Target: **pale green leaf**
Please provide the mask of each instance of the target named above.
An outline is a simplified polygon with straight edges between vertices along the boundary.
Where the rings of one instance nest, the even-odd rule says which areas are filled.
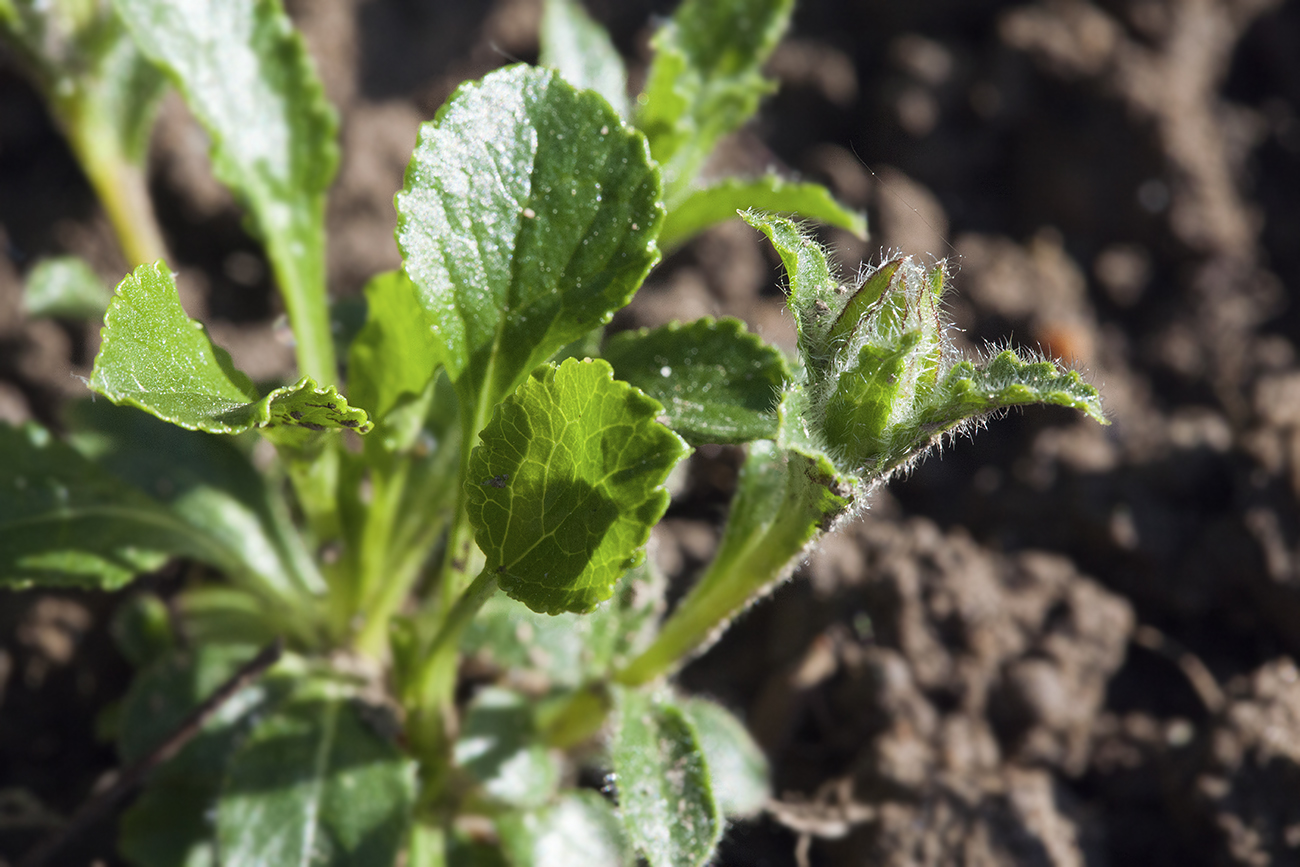
[[[336,684],[320,679],[300,684],[292,697],[261,718],[230,756],[217,806],[216,837],[223,867],[251,867],[255,865],[320,865],[324,867],[384,867],[394,864],[405,838],[416,795],[415,765],[362,714],[362,708]]]
[[[91,319],[103,316],[112,294],[85,261],[77,257],[67,256],[43,260],[27,275],[22,304],[28,317],[61,317],[75,319]]]
[[[363,410],[351,408],[332,386],[322,389],[307,377],[293,386],[276,389],[259,400],[249,377],[234,368],[228,353],[214,346],[202,326],[184,314],[171,274],[162,263],[140,266],[120,284],[106,314],[101,347],[95,361],[90,387],[119,405],[132,405],[183,428],[230,434],[257,428],[281,444],[300,445],[314,433],[329,429],[351,429],[365,434],[372,426]]]
[[[630,299],[659,255],[654,243],[662,217],[657,173],[650,164],[643,136],[623,124],[606,102],[593,93],[577,91],[552,70],[517,65],[489,74],[480,82],[465,84],[422,130],[399,197],[397,240],[444,352],[444,366],[462,398],[462,412],[473,434],[480,429],[492,407],[553,353],[605,322]]]
[[[541,46],[539,64],[557,69],[575,88],[593,90],[602,95],[620,115],[627,117],[627,73],[622,59],[604,28],[590,17],[578,0],[545,0],[540,31]]]
[[[814,220],[849,231],[862,238],[867,236],[867,222],[864,212],[851,210],[834,199],[829,190],[817,183],[789,182],[773,173],[754,179],[730,178],[704,188],[692,191],[688,197],[670,211],[660,235],[659,243],[664,250],[672,250],[708,227],[736,217],[737,211],[749,208],[781,213]]]
[[[683,701],[681,707],[694,726],[709,769],[712,788],[720,812],[729,817],[747,817],[756,815],[764,808],[770,795],[767,759],[742,723],[725,708],[711,701],[695,698]]]
[[[276,0],[115,0],[115,4],[141,51],[166,71],[210,136],[214,174],[245,201],[265,242],[298,340],[302,373],[327,384],[335,378],[325,295],[324,230],[325,195],[338,165],[337,122],[299,35]]]
[[[192,556],[220,566],[230,563],[229,553],[151,497],[103,471],[35,424],[16,429],[0,424],[0,542],[0,586],[80,586],[116,589],[141,573],[158,568],[170,555]]]
[[[536,808],[546,803],[557,790],[560,779],[560,765],[538,735],[534,719],[534,702],[515,692],[488,686],[478,692],[467,710],[453,752],[455,763],[480,784],[486,797],[495,803],[522,808]]]
[[[693,180],[721,137],[739,128],[755,114],[761,99],[775,88],[761,73],[761,67],[787,28],[795,0],[685,0],[654,38],[655,56],[649,72],[645,91],[638,99],[641,108],[635,122],[649,137],[652,155],[664,168],[665,201],[672,212],[686,199]]]
[[[478,544],[502,589],[538,612],[589,611],[612,594],[616,580],[643,556],[642,547],[667,506],[669,495],[663,485],[671,469],[688,451],[682,440],[656,420],[661,405],[614,377],[606,362],[568,360],[561,365],[540,368],[498,407],[471,456],[467,484],[468,510]]]
[[[710,859],[721,836],[723,823],[710,783],[709,772],[696,730],[679,707],[672,703],[640,691],[620,690],[611,750],[621,816],[630,840],[652,867],[700,867]]]
[[[418,300],[415,287],[401,270],[376,275],[365,287],[367,310],[364,325],[351,344],[348,366],[348,391],[352,403],[365,409],[373,418],[381,419],[404,398],[414,398],[421,394],[431,379],[439,361],[440,351],[426,313]]]
[[[691,445],[742,443],[755,439],[775,437],[777,428],[776,406],[790,373],[781,352],[747,331],[740,320],[704,318],[688,324],[673,323],[658,329],[619,333],[610,339],[601,355],[613,365],[617,377],[632,384],[663,404],[667,423]]]
[[[613,809],[599,794],[587,790],[565,791],[553,804],[531,811],[506,814],[496,823],[503,847],[508,853],[512,867],[576,867],[580,865],[600,865],[606,867],[631,867],[635,862],[627,837]]]

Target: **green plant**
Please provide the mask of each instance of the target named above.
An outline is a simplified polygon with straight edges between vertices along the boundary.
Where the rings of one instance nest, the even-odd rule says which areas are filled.
[[[664,680],[752,600],[789,573],[815,538],[862,507],[873,488],[967,423],[1009,406],[1044,402],[1078,408],[1103,422],[1096,391],[1054,364],[1005,351],[979,364],[955,357],[940,304],[946,268],[897,257],[842,287],[817,243],[791,219],[751,209],[743,217],[768,236],[785,263],[800,354],[789,360],[732,320],[708,320],[604,337],[603,324],[635,294],[660,252],[741,206],[792,211],[861,229],[861,220],[816,187],[764,178],[697,187],[698,169],[718,138],[746,121],[769,86],[757,70],[787,25],[792,0],[686,1],[656,40],[657,56],[630,126],[621,63],[602,32],[569,0],[548,3],[542,55],[563,71],[513,65],[461,87],[422,131],[396,204],[404,270],[375,277],[366,288],[367,321],[346,347],[346,398],[338,389],[323,278],[323,194],[335,165],[334,123],[298,39],[274,0],[211,0],[184,11],[160,0],[116,0],[114,26],[174,82],[211,135],[216,174],[240,194],[270,253],[297,338],[301,381],[261,393],[183,310],[165,265],[142,263],[120,283],[108,309],[90,388],[110,401],[70,407],[66,442],[38,427],[0,428],[0,581],[7,585],[119,587],[177,555],[196,565],[171,614],[144,594],[125,607],[118,623],[123,649],[141,668],[116,722],[123,762],[149,762],[183,730],[194,737],[157,770],[122,822],[122,853],[137,865],[272,863],[382,864],[545,863],[563,858],[599,863],[704,864],[730,818],[758,812],[767,798],[765,761],[738,721],[717,704],[677,695]],[[669,503],[666,479],[694,445],[743,444],[746,459],[717,557],[687,596],[661,624],[662,584],[643,548]],[[458,662],[470,653],[505,672],[530,667],[546,676],[533,694],[502,681],[457,702]],[[574,761],[613,769],[619,803],[561,784]],[[21,42],[40,21],[35,4],[0,0],[0,19]],[[259,679],[240,666],[277,641],[288,649]],[[188,728],[181,721],[236,673],[240,678]],[[469,836],[463,816],[488,817],[496,845]],[[258,438],[274,447],[275,461],[253,463]]]

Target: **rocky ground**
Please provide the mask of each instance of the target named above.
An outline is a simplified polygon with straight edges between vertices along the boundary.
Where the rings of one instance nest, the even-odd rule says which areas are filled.
[[[720,173],[778,167],[821,181],[872,216],[871,241],[829,232],[846,272],[892,248],[948,259],[956,287],[949,306],[971,350],[1009,341],[1075,362],[1102,391],[1113,424],[1105,429],[1065,411],[1038,409],[993,421],[974,441],[960,440],[879,495],[871,509],[682,674],[685,686],[721,699],[745,718],[773,762],[776,798],[765,818],[733,828],[720,860],[735,865],[1300,865],[1300,486],[1300,233],[1300,4],[1269,0],[917,0],[907,3],[802,0],[793,32],[770,63],[782,90],[718,158]],[[461,3],[342,0],[291,4],[343,117],[344,165],[331,202],[331,281],[336,295],[355,293],[370,274],[397,264],[391,204],[416,132],[460,80],[536,54],[537,0]],[[81,800],[115,758],[95,737],[95,716],[121,692],[127,671],[104,632],[115,598],[21,593],[0,600],[0,847],[7,855]],[[57,423],[60,402],[77,394],[97,341],[94,327],[23,320],[18,302],[22,275],[40,255],[76,251],[114,281],[123,267],[105,222],[38,100],[0,55],[0,315],[0,420]],[[153,144],[153,190],[192,310],[255,376],[274,376],[292,362],[273,332],[277,307],[258,246],[241,231],[236,206],[206,171],[203,137],[177,103],[167,103]],[[640,325],[709,313],[739,315],[774,342],[790,342],[775,258],[751,229],[731,223],[668,259],[617,324]],[[660,561],[683,582],[709,557],[735,471],[735,453],[703,449],[656,542]],[[651,19],[673,3],[590,0],[641,73]],[[107,826],[83,841],[78,863],[113,863]]]

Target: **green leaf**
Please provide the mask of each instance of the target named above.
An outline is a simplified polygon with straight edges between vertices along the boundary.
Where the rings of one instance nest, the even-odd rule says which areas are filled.
[[[1083,382],[1077,371],[1065,370],[1050,361],[1023,359],[1011,350],[1004,350],[980,368],[968,361],[957,364],[946,375],[918,420],[921,426],[949,426],[960,420],[990,413],[1006,407],[1042,403],[1079,409],[1100,424],[1110,424],[1101,409],[1098,389]]]
[[[324,238],[325,196],[338,165],[337,122],[301,39],[277,0],[115,0],[115,6],[142,52],[167,72],[211,137],[213,173],[246,202],[265,241],[294,328],[302,374],[328,384],[335,378],[325,287]]]
[[[139,267],[120,284],[106,314],[101,347],[95,361],[90,387],[119,405],[135,406],[182,428],[233,435],[257,427],[279,444],[303,445],[314,433],[328,429],[351,429],[365,434],[372,426],[363,410],[351,408],[332,386],[320,389],[309,377],[290,387],[278,388],[259,400],[249,377],[234,368],[228,353],[214,346],[202,326],[184,314],[171,274],[162,263]]]
[[[669,496],[663,485],[671,469],[688,451],[681,439],[655,420],[662,406],[625,383],[615,381],[607,362],[569,359],[559,367],[543,366],[497,409],[471,456],[467,483],[468,513],[488,569],[497,575],[501,589],[538,612],[589,611],[612,594],[614,584],[625,570],[639,561],[651,529],[667,508]]]
[[[551,70],[516,65],[490,74],[480,82],[463,85],[430,123],[424,124],[399,197],[397,240],[444,352],[444,366],[457,388],[470,436],[482,428],[492,407],[557,350],[605,322],[630,299],[659,255],[654,243],[662,218],[657,171],[651,166],[642,135],[624,125],[602,98],[590,92],[579,92]]]
[[[415,287],[401,270],[376,275],[365,286],[367,309],[365,324],[351,345],[348,366],[348,390],[353,403],[366,409],[373,418],[381,419],[397,405],[400,399],[418,397],[429,383],[440,360],[440,349],[423,307],[419,304]]]
[[[712,789],[721,813],[729,817],[746,817],[758,814],[765,806],[770,795],[767,759],[742,723],[721,705],[702,699],[688,699],[680,706],[694,726],[709,769]]]
[[[851,210],[835,200],[826,187],[813,183],[788,182],[773,173],[754,179],[730,178],[705,188],[692,191],[681,203],[669,212],[659,239],[660,246],[666,250],[672,250],[708,227],[736,217],[738,210],[753,208],[811,219],[852,232],[862,238],[867,237],[867,222],[864,212]]]
[[[27,316],[32,318],[55,317],[74,319],[92,319],[101,317],[107,308],[112,294],[85,261],[73,255],[43,260],[28,274],[23,297],[23,304]]]
[[[654,38],[655,56],[649,72],[645,91],[638,99],[641,109],[635,122],[649,137],[652,156],[663,166],[666,204],[672,212],[686,199],[693,180],[721,137],[739,128],[756,113],[760,100],[776,88],[760,71],[788,25],[795,0],[685,0]]]
[[[681,709],[665,699],[637,691],[620,690],[611,751],[622,821],[630,839],[652,867],[699,867],[709,861],[721,836],[723,824],[710,783],[709,772],[696,730]]]
[[[72,404],[66,415],[72,445],[106,471],[161,501],[173,514],[210,539],[226,553],[220,565],[238,579],[243,571],[257,577],[259,589],[270,588],[283,598],[324,593],[325,585],[314,561],[293,524],[282,498],[250,461],[229,439],[199,432],[186,431],[141,412],[92,400]]]
[[[578,0],[545,0],[540,31],[540,64],[554,68],[577,88],[594,90],[606,99],[622,117],[628,115],[627,74],[623,61],[605,29],[589,16]]]
[[[692,445],[711,443],[742,443],[755,439],[775,437],[777,428],[776,404],[790,373],[781,352],[747,331],[740,320],[704,318],[686,325],[675,323],[656,329],[621,333],[611,338],[602,354],[614,367],[616,375],[663,403],[668,424]]]
[[[565,791],[554,804],[533,811],[510,813],[498,820],[497,825],[503,848],[507,851],[512,867],[574,867],[578,865],[599,865],[611,867],[631,867],[635,862],[629,843],[617,816],[606,800],[594,791]]]
[[[545,804],[558,789],[561,767],[538,735],[535,724],[533,702],[518,693],[504,689],[488,687],[479,691],[467,710],[453,753],[456,764],[480,783],[486,796],[493,802],[514,807],[535,808]]]
[[[151,497],[104,472],[41,427],[31,424],[18,429],[0,425],[0,512],[0,586],[15,588],[31,586],[76,586],[117,589],[139,574],[159,567],[170,555],[191,556],[219,565],[228,562],[226,552]]]
[[[230,757],[217,809],[216,837],[223,865],[316,865],[370,867],[393,865],[404,842],[416,794],[415,765],[361,716],[357,706],[340,685],[322,679],[299,684],[294,696],[260,719]]]
[[[151,775],[144,791],[124,814],[120,827],[119,850],[135,867],[205,867],[216,864],[213,813],[230,754],[256,718],[285,697],[290,680],[273,672],[238,692],[220,706],[196,737]],[[243,645],[203,644],[190,651],[176,651],[161,658],[137,677],[124,701],[119,734],[119,751],[125,765],[140,759],[173,733],[190,711],[207,698],[258,651],[255,647]]]

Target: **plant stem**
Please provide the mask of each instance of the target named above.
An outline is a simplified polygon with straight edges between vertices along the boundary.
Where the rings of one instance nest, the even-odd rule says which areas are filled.
[[[831,516],[847,505],[845,500],[831,493],[809,469],[809,460],[765,440],[751,444],[719,550],[709,568],[676,609],[650,647],[613,677],[615,681],[627,685],[641,685],[673,670],[688,657],[704,649],[720,634],[722,626],[749,602],[791,571],[796,559],[819,534]]]
[[[296,222],[291,230],[267,231],[267,250],[279,285],[295,340],[295,349],[300,375],[311,377],[320,386],[336,384],[337,370],[330,327],[324,257],[323,197],[321,202],[303,210],[308,213]]]

